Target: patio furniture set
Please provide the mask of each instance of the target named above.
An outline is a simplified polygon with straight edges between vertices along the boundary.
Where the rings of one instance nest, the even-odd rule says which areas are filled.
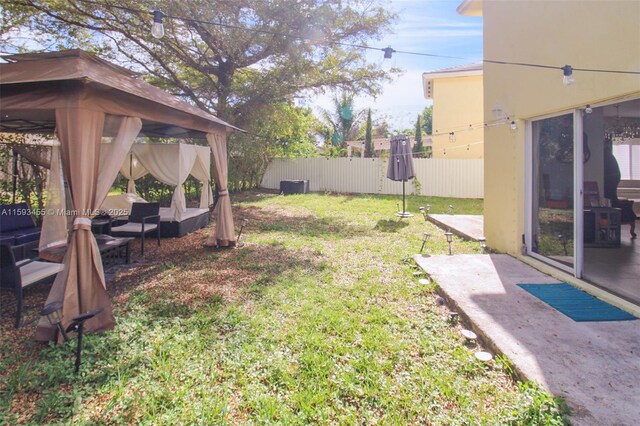
[[[64,268],[63,261],[67,248],[67,244],[44,249],[38,249],[40,230],[36,225],[26,203],[0,206],[0,289],[14,292],[16,307],[15,328],[22,326],[24,289],[39,284],[50,284]],[[141,254],[144,255],[145,236],[154,233],[160,246],[160,233],[158,229],[160,225],[159,203],[133,203],[128,219],[124,220],[106,216],[94,218],[92,228],[104,264],[124,263],[129,264],[131,260],[130,244],[136,237],[141,237]]]

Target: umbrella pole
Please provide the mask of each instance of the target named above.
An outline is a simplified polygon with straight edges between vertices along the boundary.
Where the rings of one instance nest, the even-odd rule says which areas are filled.
[[[404,215],[406,214],[405,203],[405,188],[406,180],[403,180],[403,186],[402,184],[403,190],[403,207],[402,214]]]
[[[403,218],[408,218],[414,216],[412,214],[407,212],[406,209],[406,193],[405,188],[406,180],[402,180],[403,186],[402,184],[403,192],[403,205],[402,212],[400,212],[396,213],[396,216]]]

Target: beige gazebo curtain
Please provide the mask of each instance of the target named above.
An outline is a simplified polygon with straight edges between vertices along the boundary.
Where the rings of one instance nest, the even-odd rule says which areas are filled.
[[[49,248],[66,244],[68,236],[67,229],[67,218],[64,213],[66,207],[60,149],[60,145],[55,145],[51,147],[51,155],[48,184],[47,189],[47,202],[45,212],[43,219],[39,244],[39,250],[44,250]]]
[[[46,302],[63,301],[63,327],[67,326],[72,318],[82,313],[99,308],[103,309],[100,314],[87,321],[85,326],[87,331],[97,331],[110,328],[115,324],[111,304],[107,294],[101,258],[96,241],[91,231],[91,222],[87,214],[96,206],[96,189],[98,177],[100,146],[105,116],[103,112],[79,108],[57,108],[56,113],[56,131],[61,144],[61,151],[65,175],[70,186],[71,200],[74,208],[79,213],[73,218],[72,233],[64,259],[65,270],[58,274]],[[36,331],[36,340],[52,340],[56,331],[45,321],[41,320]]]
[[[216,219],[216,224],[215,233],[210,235],[206,243],[207,246],[218,246],[227,247],[235,245],[234,226],[230,199],[227,187],[228,181],[228,174],[226,134],[223,132],[207,133],[207,139],[212,151],[215,171],[214,175],[218,190],[219,198],[214,212]]]

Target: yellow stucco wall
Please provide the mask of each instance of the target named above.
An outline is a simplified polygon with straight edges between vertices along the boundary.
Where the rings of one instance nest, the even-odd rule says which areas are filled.
[[[640,97],[640,76],[574,71],[576,84],[566,87],[562,84],[562,70],[484,63],[484,113],[487,120],[492,120],[494,106],[499,105],[505,113],[516,119],[519,128],[513,132],[507,124],[485,129],[485,235],[490,246],[515,255],[520,251],[525,219],[525,163],[525,122],[534,118],[578,108],[628,96]],[[484,35],[484,60],[529,63],[561,67],[566,64],[579,68],[640,71],[640,1],[587,1],[581,2],[565,0],[541,1],[485,1],[483,5]]]
[[[433,79],[433,158],[483,158],[484,149],[482,143],[484,135],[484,130],[481,126],[483,122],[483,84],[481,75],[439,78]],[[455,131],[455,142],[450,142],[448,131]]]

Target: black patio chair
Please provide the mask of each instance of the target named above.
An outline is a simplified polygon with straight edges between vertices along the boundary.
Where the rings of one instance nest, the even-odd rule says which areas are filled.
[[[119,226],[113,226],[111,229],[111,236],[137,237],[141,237],[141,255],[144,255],[145,234],[156,231],[157,242],[160,247],[160,226],[159,203],[132,203],[132,207],[128,218],[128,222]]]
[[[16,299],[16,316],[15,327],[19,328],[22,324],[23,296],[24,289],[39,283],[43,283],[49,281],[53,282],[57,274],[64,269],[64,265],[59,263],[44,262],[32,259],[27,259],[16,261],[12,247],[3,243],[0,247],[0,290],[8,290],[13,291]]]

